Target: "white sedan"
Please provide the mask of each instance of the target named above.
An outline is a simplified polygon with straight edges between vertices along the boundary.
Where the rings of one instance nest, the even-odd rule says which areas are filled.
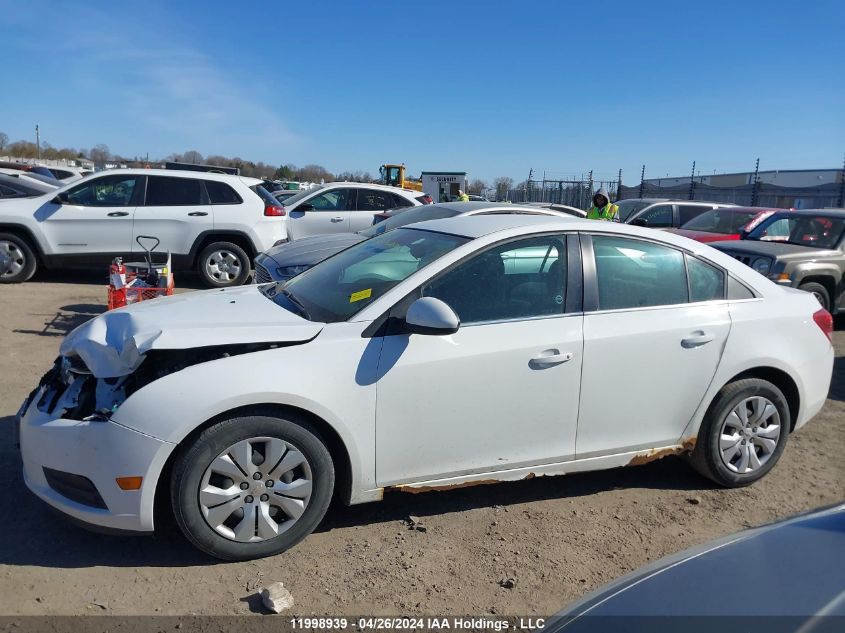
[[[574,219],[505,215],[449,218],[399,228],[353,246],[286,283],[192,293],[142,303],[101,315],[72,332],[64,341],[59,359],[21,408],[19,429],[26,485],[42,500],[80,521],[115,530],[152,532],[156,497],[165,497],[186,537],[204,552],[223,559],[246,559],[279,553],[306,537],[322,519],[334,492],[350,504],[379,500],[386,488],[427,490],[639,464],[672,453],[689,453],[695,469],[725,487],[746,486],[763,476],[778,462],[790,433],[807,423],[824,405],[833,370],[832,319],[810,294],[777,286],[730,257],[685,238],[631,226]]]

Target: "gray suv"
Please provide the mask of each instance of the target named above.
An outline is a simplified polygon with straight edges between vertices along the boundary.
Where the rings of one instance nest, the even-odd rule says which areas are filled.
[[[845,289],[842,284],[845,271],[845,209],[813,209],[808,210],[785,210],[768,217],[749,232],[742,234],[741,240],[714,242],[709,245],[732,256],[780,285],[789,286],[813,293],[824,308],[834,314],[845,309]]]
[[[640,198],[620,200],[615,203],[619,208],[619,222],[659,229],[672,228],[678,228],[699,215],[714,208],[736,206],[736,205],[728,203],[665,199],[661,198]]]

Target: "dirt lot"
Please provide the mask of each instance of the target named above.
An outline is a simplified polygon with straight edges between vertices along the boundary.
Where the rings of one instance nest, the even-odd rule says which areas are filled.
[[[257,585],[279,579],[292,590],[299,614],[549,614],[592,589],[655,558],[730,532],[845,499],[845,322],[840,320],[835,338],[837,354],[835,380],[825,410],[806,428],[792,437],[782,461],[768,477],[750,488],[730,491],[714,488],[676,457],[626,469],[414,495],[395,493],[382,503],[348,508],[333,506],[319,531],[287,554],[249,563],[220,563],[196,553],[173,529],[156,538],[102,536],[88,533],[57,518],[24,489],[18,455],[12,447],[12,417],[24,397],[55,358],[62,336],[71,328],[103,310],[105,292],[98,275],[54,274],[17,286],[0,286],[0,475],[7,493],[0,522],[0,614],[242,614],[261,610],[252,596]],[[420,516],[427,531],[409,530],[407,516]],[[512,589],[499,586],[504,578],[517,579]]]

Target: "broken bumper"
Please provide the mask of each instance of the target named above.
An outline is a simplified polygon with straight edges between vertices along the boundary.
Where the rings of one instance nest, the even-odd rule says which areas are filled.
[[[38,402],[46,386],[41,386],[21,410],[18,429],[25,484],[33,493],[54,508],[78,521],[102,528],[135,532],[151,532],[153,528],[153,504],[158,477],[173,445],[133,430],[111,421],[84,421],[62,418],[39,410]],[[143,476],[141,487],[136,490],[123,490],[117,485],[116,477]]]

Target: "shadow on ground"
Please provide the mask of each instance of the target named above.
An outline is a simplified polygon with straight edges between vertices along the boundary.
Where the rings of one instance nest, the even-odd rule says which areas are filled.
[[[16,329],[12,332],[51,337],[63,337],[78,326],[86,322],[92,318],[106,311],[106,306],[97,304],[70,304],[59,308],[54,314],[32,314],[33,317],[45,317],[43,326],[37,329]]]
[[[27,284],[36,285],[40,283],[82,284],[101,285],[103,289],[104,304],[106,295],[106,287],[108,283],[108,266],[100,270],[89,270],[61,269],[40,270]],[[175,284],[177,288],[196,290],[203,290],[208,289],[202,282],[200,278],[195,272],[185,271],[176,271],[174,274]]]
[[[153,537],[116,536],[91,533],[64,520],[28,491],[22,481],[20,455],[13,445],[13,416],[0,417],[0,479],[7,482],[15,498],[15,511],[0,514],[0,533],[4,534],[4,542],[0,552],[0,563],[60,568],[160,566],[192,566],[220,563],[196,551],[169,521],[164,523],[161,535]],[[413,494],[396,492],[386,494],[384,502],[348,507],[335,500],[317,531],[324,532],[346,527],[404,520],[410,515],[426,517],[497,505],[506,506],[554,498],[575,498],[613,489],[664,489],[697,490],[712,488],[710,482],[697,475],[680,459],[670,457],[641,467],[569,475],[564,477],[540,477],[523,481],[472,487],[449,491]]]

